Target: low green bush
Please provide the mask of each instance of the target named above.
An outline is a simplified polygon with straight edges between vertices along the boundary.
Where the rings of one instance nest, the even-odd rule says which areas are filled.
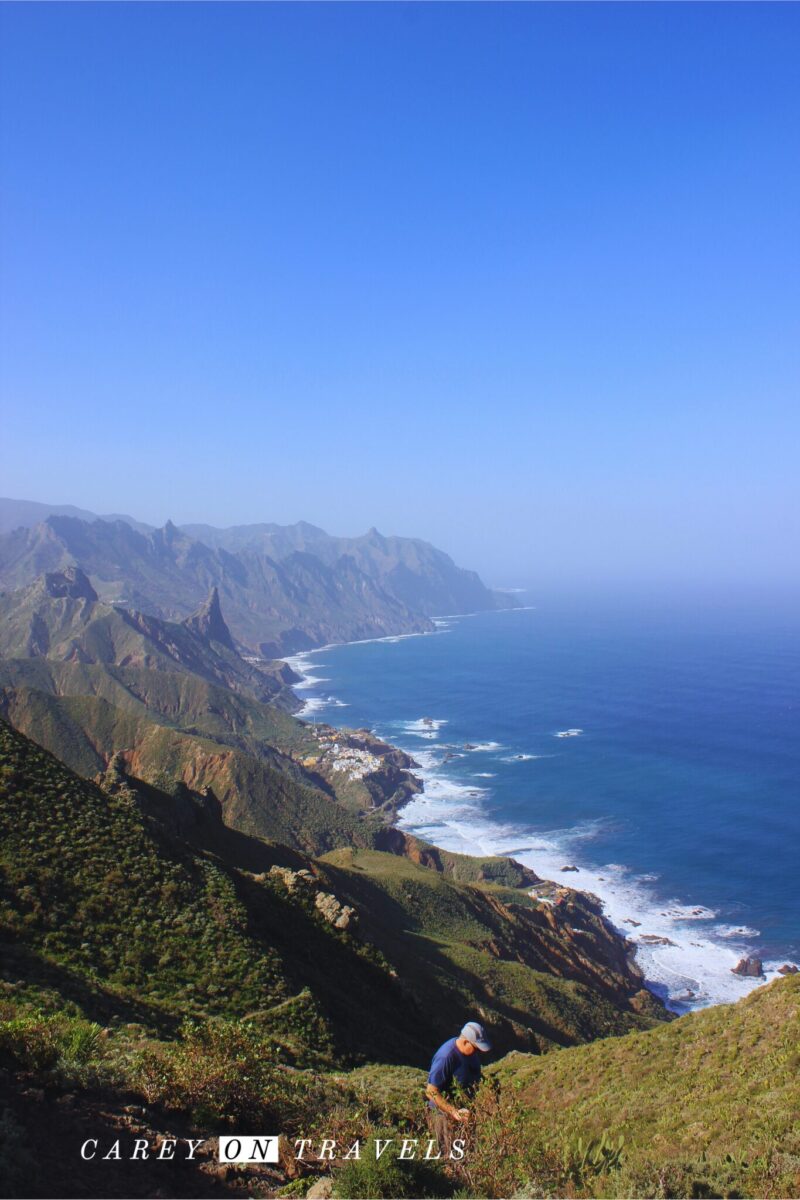
[[[403,1200],[407,1198],[450,1197],[453,1193],[453,1181],[438,1164],[415,1159],[401,1160],[396,1156],[397,1136],[395,1130],[380,1130],[370,1137],[361,1148],[361,1157],[344,1163],[333,1173],[333,1196],[345,1200]],[[377,1139],[394,1139],[394,1144],[378,1158],[376,1154]]]

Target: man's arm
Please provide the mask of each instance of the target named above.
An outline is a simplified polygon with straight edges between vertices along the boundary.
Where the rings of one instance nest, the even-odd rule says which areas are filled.
[[[428,1099],[434,1103],[436,1107],[454,1120],[460,1122],[464,1120],[468,1114],[468,1110],[464,1109],[457,1109],[451,1104],[447,1100],[437,1087],[433,1084],[429,1082],[426,1087],[426,1095]]]

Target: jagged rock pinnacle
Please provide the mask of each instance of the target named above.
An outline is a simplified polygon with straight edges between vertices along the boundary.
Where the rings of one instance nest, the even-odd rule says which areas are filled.
[[[217,587],[214,586],[205,602],[196,612],[186,619],[184,623],[187,627],[209,640],[218,642],[233,650],[235,649],[232,637],[222,614]]]

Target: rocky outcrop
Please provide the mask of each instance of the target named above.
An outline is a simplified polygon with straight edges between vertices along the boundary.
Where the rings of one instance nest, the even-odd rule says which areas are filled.
[[[291,894],[299,892],[308,893],[318,886],[314,875],[306,868],[295,870],[278,866],[272,866],[268,874],[279,880]]]
[[[358,916],[357,911],[352,906],[342,903],[334,894],[321,890],[320,884],[311,871],[305,869],[295,870],[275,865],[269,871],[269,876],[280,881],[291,894],[313,895],[315,908],[325,921],[337,929],[346,930],[356,923]]]
[[[79,567],[74,566],[55,572],[49,572],[44,575],[43,589],[46,595],[54,599],[63,598],[82,599],[94,602],[98,600],[98,596],[86,574]]]
[[[211,590],[207,599],[193,614],[184,621],[185,626],[207,640],[220,644],[235,652],[234,643],[221,611],[218,589],[215,585]]]
[[[327,922],[336,928],[344,930],[351,926],[357,918],[356,910],[351,906],[343,904],[332,893],[318,892],[315,897],[315,907]]]
[[[732,969],[732,973],[746,977],[754,977],[763,978],[764,974],[762,960],[757,957],[743,957],[736,966]]]
[[[509,857],[493,856],[482,858],[454,853],[435,846],[391,826],[379,832],[375,848],[404,857],[415,863],[436,871],[459,882],[492,883],[511,888],[532,887],[542,882],[533,870]]]
[[[800,970],[797,965],[787,963],[778,968],[778,974],[786,976],[797,974]]]

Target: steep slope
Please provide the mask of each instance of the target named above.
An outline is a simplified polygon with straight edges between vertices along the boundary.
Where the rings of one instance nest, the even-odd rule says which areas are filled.
[[[347,538],[330,536],[322,530],[305,522],[283,527],[272,524],[255,525],[218,529],[205,525],[188,525],[180,527],[185,533],[216,549],[223,549],[231,553],[262,554],[280,562],[295,553],[308,553],[331,565],[344,556],[351,558],[360,570],[380,584],[381,588],[414,610],[430,616],[479,611],[512,604],[511,598],[487,590],[475,572],[459,569],[448,555],[420,539],[381,535],[374,527],[361,537]]]
[[[611,1178],[603,1195],[725,1196],[800,1195],[800,976],[791,976],[757,990],[737,1003],[688,1014],[664,1027],[537,1057],[513,1053],[492,1069],[527,1120],[520,1135],[537,1141],[556,1136],[567,1141],[582,1134],[585,1142],[607,1130],[625,1137],[624,1169],[616,1182]]]
[[[271,838],[308,853],[318,853],[340,845],[373,845],[385,819],[376,813],[354,811],[337,801],[334,792],[292,760],[267,745],[256,755],[199,735],[185,733],[171,725],[156,723],[149,712],[132,706],[118,707],[95,695],[58,696],[30,687],[20,686],[0,691],[0,713],[18,729],[63,760],[72,769],[89,779],[104,771],[117,755],[131,772],[150,783],[171,790],[179,783],[213,796],[227,825],[255,836]]]
[[[262,700],[279,701],[284,707],[295,708],[297,703],[279,676],[245,661],[236,650],[221,613],[216,588],[199,611],[180,624],[101,603],[86,574],[75,566],[46,573],[28,587],[0,596],[0,658],[37,657],[84,663],[103,663],[154,670],[185,671]]]
[[[255,527],[229,531],[202,530],[211,545],[168,523],[161,530],[137,530],[124,520],[86,522],[73,517],[51,516],[33,528],[19,528],[0,537],[0,584],[11,590],[29,585],[37,575],[78,566],[89,576],[102,601],[142,610],[168,620],[185,619],[216,587],[233,636],[262,655],[272,657],[323,643],[431,630],[431,616],[492,608],[507,602],[486,589],[474,573],[458,569],[448,556],[419,540],[383,537],[374,530],[359,539],[334,539],[311,526]]]
[[[447,1009],[463,1011],[471,1006],[492,1026],[494,1045],[501,1051],[519,1040],[531,1040],[538,1050],[651,1024],[653,1019],[668,1019],[665,1011],[643,987],[643,979],[626,952],[624,944],[603,920],[599,906],[581,893],[572,893],[559,911],[533,900],[526,890],[488,883],[458,883],[451,874],[415,863],[408,859],[367,850],[341,849],[321,857],[337,895],[362,914],[361,929],[396,966],[401,979],[414,978],[435,981],[437,990],[447,993]]]
[[[256,1015],[261,1028],[276,1032],[323,1058],[335,1044],[343,1054],[351,1047],[377,1050],[376,1014],[386,1005],[401,1029],[410,1030],[411,1015],[403,1015],[391,978],[369,952],[334,930],[308,906],[296,905],[281,883],[258,882],[212,852],[195,850],[169,830],[182,824],[202,830],[215,816],[201,798],[176,800],[154,790],[117,786],[113,796],[79,777],[7,725],[0,722],[0,924],[4,978],[24,976],[33,987],[52,987],[90,1016],[107,1020],[114,1015],[169,1031],[185,1016]],[[235,835],[220,829],[219,847],[264,872],[289,854],[257,840],[243,838],[245,850],[239,850]]]
[[[535,1048],[652,1024],[625,1001],[626,982],[608,958],[609,986],[565,978],[570,943],[510,910],[511,899],[476,885],[457,884],[428,869],[381,853],[355,857],[344,867],[293,855],[289,850],[223,828],[214,801],[185,789],[170,797],[129,777],[118,761],[104,777],[105,791],[75,775],[44,751],[2,722],[0,732],[0,832],[5,969],[16,973],[24,963],[32,980],[60,979],[72,997],[84,995],[84,1012],[140,1006],[141,1018],[155,1023],[186,1012],[236,1014],[255,1008],[264,1020],[277,1005],[304,990],[311,995],[303,1010],[318,1014],[305,1051],[312,1054],[316,1039],[352,1054],[400,1062],[418,1061],[459,1016],[480,1004],[502,1044]],[[343,930],[330,923],[351,899],[360,907]],[[536,941],[535,968],[525,961],[524,938]],[[488,985],[475,955],[492,964]],[[472,957],[454,953],[459,939],[472,949]],[[631,997],[639,980],[631,975],[626,989]]]

